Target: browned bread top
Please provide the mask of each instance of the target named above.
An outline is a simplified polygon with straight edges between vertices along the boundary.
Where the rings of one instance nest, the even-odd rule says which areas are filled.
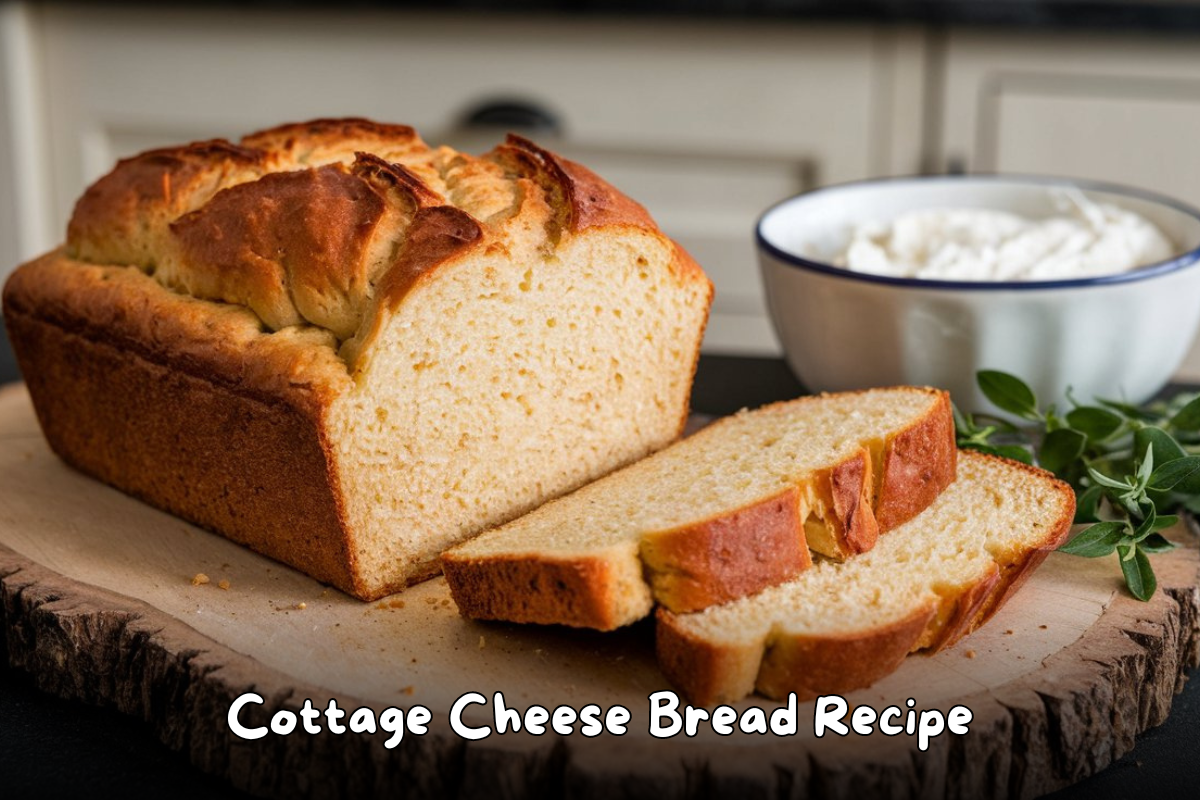
[[[351,364],[378,329],[379,310],[393,308],[426,272],[476,247],[502,253],[535,240],[540,251],[552,254],[564,236],[599,226],[631,227],[662,236],[644,209],[585,168],[515,135],[481,158],[425,144],[411,127],[355,119],[326,119],[280,126],[245,136],[239,144],[216,140],[147,152],[124,160],[84,192],[67,229],[66,256],[86,263],[137,267],[168,288],[194,297],[248,307],[271,331],[304,324],[331,331]],[[676,269],[694,280],[707,280],[682,250],[676,248]]]

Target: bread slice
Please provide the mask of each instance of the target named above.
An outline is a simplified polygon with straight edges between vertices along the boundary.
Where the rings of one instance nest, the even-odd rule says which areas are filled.
[[[442,550],[668,444],[681,434],[713,287],[698,266],[654,225],[644,209],[585,168],[514,136],[481,157],[428,146],[408,127],[347,118],[286,125],[230,142],[212,141],[152,151],[125,160],[86,191],[75,207],[64,247],[17,269],[3,290],[4,318],[45,434],[57,454],[86,473],[364,598],[375,598],[435,573]]]
[[[792,577],[812,563],[806,544],[832,557],[842,557],[871,549],[879,531],[893,528],[922,510],[954,479],[956,451],[949,397],[938,390],[905,387],[803,398],[728,417],[649,458],[445,553],[441,563],[460,612],[468,618],[559,624],[609,630],[649,615],[655,601],[675,611],[694,610],[749,594]]]
[[[695,703],[734,702],[755,690],[776,699],[795,691],[801,700],[864,688],[896,669],[911,650],[945,648],[987,621],[1070,531],[1075,505],[1073,489],[1044,471],[1014,462],[966,451],[960,454],[957,479],[926,511],[889,534],[870,552],[844,562],[822,561],[795,579],[741,600],[688,615],[659,610],[657,634],[658,662],[669,680]]]

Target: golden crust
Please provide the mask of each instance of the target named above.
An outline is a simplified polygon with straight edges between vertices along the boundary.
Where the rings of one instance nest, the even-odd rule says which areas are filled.
[[[869,452],[865,448],[843,462],[817,474],[813,482],[814,500],[821,516],[806,523],[810,547],[826,556],[841,559],[870,550],[875,544],[880,532],[873,507],[873,471]]]
[[[365,589],[356,570],[333,458],[322,422],[332,404],[354,385],[354,373],[387,318],[421,281],[480,246],[504,246],[508,223],[537,211],[528,178],[506,178],[497,165],[444,149],[432,152],[410,128],[353,119],[304,122],[250,134],[238,145],[216,141],[158,150],[127,159],[89,189],[78,203],[65,248],[18,267],[4,288],[4,317],[48,438],[65,460],[107,482],[370,600],[403,584]],[[631,224],[666,240],[647,216],[631,221],[623,196],[591,174],[589,201],[615,203],[610,228],[617,232]],[[602,209],[570,206],[580,190],[560,185],[556,195],[537,200],[565,218],[603,219]],[[461,196],[478,207],[504,210],[517,197],[525,200],[492,225],[453,204]],[[164,458],[179,475],[170,485],[156,485],[153,465]],[[133,415],[117,413],[129,394],[157,398]],[[191,458],[171,461],[170,441],[182,442]],[[108,364],[110,377],[80,366],[84,361]],[[221,420],[223,445],[218,447],[208,420]],[[436,573],[437,564],[424,564],[409,580]],[[215,511],[210,489],[219,495],[225,511]],[[150,430],[143,445],[133,431]],[[296,456],[285,469],[275,461]]]
[[[77,201],[67,229],[67,253],[82,260],[152,268],[162,245],[167,224],[203,204],[222,186],[257,178],[266,172],[268,160],[265,153],[237,146],[220,139],[175,147],[152,150],[120,161],[112,171],[92,184]]]
[[[527,196],[536,191],[550,210],[545,246],[552,250],[562,236],[594,228],[633,228],[662,236],[645,210],[584,167],[513,135],[482,160],[444,148],[432,151],[410,127],[350,118],[293,123],[250,134],[238,146],[219,139],[148,152],[123,161],[88,189],[77,205],[68,230],[67,253],[85,262],[138,267],[173,289],[196,297],[249,307],[273,330],[309,323],[332,331],[340,342],[354,341],[344,352],[354,357],[369,346],[381,306],[394,308],[421,273],[478,244],[504,248],[511,217],[534,207]],[[678,247],[675,265],[688,280],[710,282]],[[375,284],[386,284],[392,290],[376,293]]]
[[[428,151],[427,147],[411,126],[380,123],[361,118],[324,118],[297,123],[287,123],[246,135],[240,141],[242,147],[269,153],[279,164],[313,166],[344,159],[346,154],[361,151],[391,156],[393,161],[397,155]]]
[[[741,597],[785,581],[812,565],[811,556],[805,542],[798,490],[793,487],[776,496],[739,510],[673,530],[656,532],[643,538],[640,547],[640,556],[655,598],[661,604],[677,612],[694,611]]]
[[[681,626],[674,624],[675,614],[663,608],[656,610],[656,654],[660,669],[672,684],[683,689],[690,702],[703,705],[735,702],[754,691],[766,649],[766,642],[762,639],[752,639],[737,643],[717,643],[695,634]]]
[[[886,445],[876,509],[876,518],[881,532],[886,532],[909,520],[928,507],[955,478],[957,463],[957,445],[950,399],[948,392],[940,392],[939,407],[918,424],[895,436]]]
[[[793,577],[811,565],[805,522],[794,487],[777,496],[677,530],[646,532],[639,552],[656,601],[675,612],[695,611],[754,593]],[[915,506],[905,489],[930,504],[955,475],[957,450],[946,446],[946,433],[953,437],[953,422],[947,393],[936,389],[900,387],[937,398],[929,412],[885,443],[885,469],[876,507],[872,508],[872,469],[865,450],[813,476],[814,492],[822,508],[821,534],[827,536],[835,555],[847,556],[870,549],[882,527],[875,518],[900,519]],[[442,564],[462,613],[467,618],[541,622],[588,627],[587,617],[572,615],[575,609],[591,609],[620,602],[608,583],[571,582],[570,589],[586,595],[567,602],[549,601],[548,607],[532,613],[528,608],[544,599],[526,597],[524,586],[542,570],[556,574],[566,562],[562,557],[523,552],[475,559],[452,550],[442,555]],[[781,412],[797,403],[815,402],[820,395],[766,406]],[[582,555],[578,561],[579,575],[602,574],[584,569],[595,557]],[[453,587],[456,578],[470,574],[469,586]],[[705,436],[719,432],[721,421],[706,429]],[[621,616],[611,610],[600,616],[607,620]],[[927,450],[918,450],[913,443],[926,443]],[[624,619],[626,625],[641,616]]]
[[[780,637],[769,645],[764,656],[756,679],[755,688],[764,695],[774,698],[786,697],[789,692],[796,692],[798,701],[802,702],[824,694],[842,694],[868,686],[896,669],[912,649],[913,642],[925,628],[934,611],[931,607],[917,608],[905,618],[878,628],[868,637],[858,635],[836,636],[806,636],[792,635]],[[741,697],[727,697],[723,699],[733,702]],[[681,675],[680,686],[686,680]],[[699,702],[713,702],[706,699]]]
[[[320,580],[356,594],[353,558],[343,534],[344,518],[321,427],[312,415],[311,399],[295,392],[239,391],[224,370],[205,377],[205,363],[162,363],[152,359],[153,350],[134,350],[118,337],[93,329],[70,330],[5,304],[5,320],[43,430],[52,449],[70,465],[140,499],[296,567]]]
[[[524,166],[545,185],[553,187],[552,191],[562,193],[563,225],[574,233],[590,228],[624,225],[641,228],[653,227],[653,223],[645,208],[615,189],[588,168],[541,148],[526,138],[509,133],[506,143],[492,152],[515,156],[514,163]]]
[[[935,651],[949,646],[990,620],[1040,563],[1070,535],[1076,501],[1072,487],[1031,466],[977,453],[973,457],[1000,460],[1049,482],[1062,501],[1060,514],[1045,526],[1045,537],[1036,546],[1014,555],[1010,564],[995,564],[975,582],[943,594],[935,605],[917,608],[900,621],[845,635],[807,636],[780,632],[761,642],[724,644],[693,634],[679,624],[677,615],[660,608],[657,617],[657,650],[662,671],[688,698],[697,703],[734,702],[749,693],[746,678],[732,679],[729,664],[759,664],[752,686],[766,696],[777,699],[796,691],[801,700],[828,693],[839,694],[869,686],[898,667],[908,653],[926,648]]]
[[[493,564],[487,559],[446,560],[441,563],[453,598],[461,614],[471,619],[487,620],[498,619],[521,623],[562,624],[604,631],[612,630],[629,623],[622,599],[628,578],[606,558],[546,560],[537,562],[501,560]],[[522,588],[511,597],[500,598],[485,589],[496,571],[503,572],[507,584]]]
[[[6,320],[20,315],[41,320],[66,332],[129,352],[142,358],[252,397],[296,407],[315,419],[322,408],[352,384],[343,362],[336,356],[336,339],[320,329],[302,328],[274,334],[265,331],[257,317],[242,306],[203,301],[172,292],[136,269],[86,264],[66,257],[58,250],[17,268],[4,287],[3,306]],[[39,369],[37,360],[27,359],[26,379]],[[23,349],[19,336],[13,334],[14,349],[21,358]]]

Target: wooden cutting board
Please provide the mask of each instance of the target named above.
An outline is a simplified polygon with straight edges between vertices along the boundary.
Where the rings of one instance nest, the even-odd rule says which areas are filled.
[[[800,706],[798,735],[649,736],[649,693],[670,688],[653,663],[653,625],[646,623],[612,634],[465,622],[458,617],[442,579],[427,582],[382,602],[364,604],[274,562],[142,504],[69,469],[47,450],[23,387],[0,390],[0,589],[8,658],[50,692],[116,708],[144,719],[169,746],[185,751],[195,764],[250,792],[279,796],[562,794],[657,796],[906,796],[1028,797],[1066,785],[1102,768],[1131,748],[1136,733],[1163,721],[1188,669],[1200,661],[1200,558],[1195,535],[1179,528],[1171,534],[1185,546],[1154,561],[1161,588],[1151,603],[1139,603],[1121,592],[1116,563],[1054,555],[988,625],[955,647],[934,656],[913,656],[892,676],[847,698],[851,706],[902,704],[911,697],[919,709],[966,705],[975,713],[967,736],[938,736],[924,753],[913,736],[813,736],[811,703]],[[434,713],[429,732],[386,750],[385,735],[294,734],[247,741],[234,737],[225,722],[232,699],[252,689],[267,701],[244,719],[263,724],[275,710],[336,699],[342,709],[426,706]],[[468,743],[449,729],[447,713],[455,699],[469,691],[503,692],[510,706],[625,705],[632,713],[627,735],[598,737],[510,734]],[[475,726],[490,721],[489,712],[476,705],[465,721]],[[777,708],[763,698],[748,698],[737,707]]]

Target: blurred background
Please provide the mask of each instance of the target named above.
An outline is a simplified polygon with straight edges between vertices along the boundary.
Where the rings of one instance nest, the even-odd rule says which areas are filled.
[[[646,0],[639,3],[547,3],[543,2],[144,4],[137,5],[0,2],[0,279],[17,263],[59,243],[73,202],[87,184],[111,168],[116,158],[155,146],[218,136],[232,137],[276,123],[320,116],[354,115],[411,124],[429,141],[483,152],[513,128],[590,166],[648,207],[662,226],[694,254],[718,287],[705,349],[709,353],[771,355],[780,352],[763,304],[752,234],[757,215],[779,199],[816,186],[876,176],[964,171],[1041,173],[1111,180],[1156,190],[1200,206],[1200,3],[1193,0],[963,0],[944,2],[795,0],[724,0],[692,3]]]

